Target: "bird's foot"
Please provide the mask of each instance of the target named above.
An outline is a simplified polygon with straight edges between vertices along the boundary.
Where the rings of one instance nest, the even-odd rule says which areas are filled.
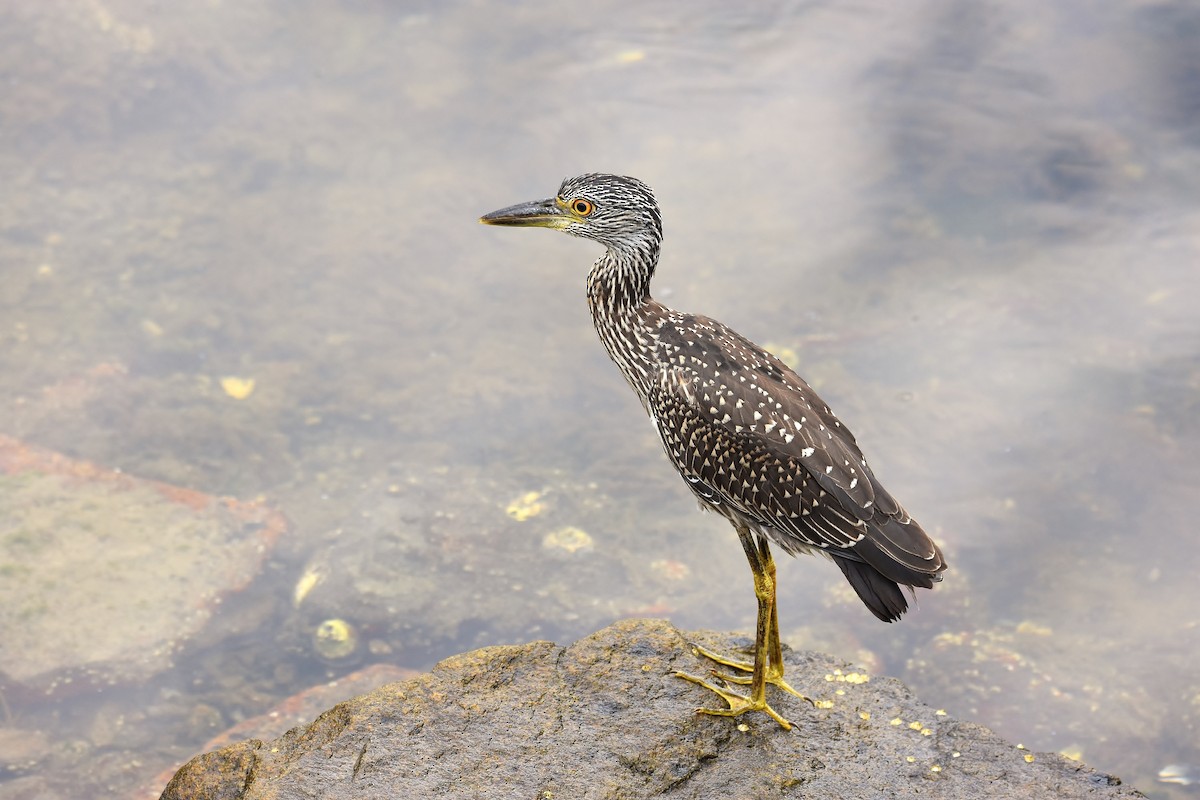
[[[729,708],[715,709],[702,707],[697,709],[697,713],[719,716],[734,717],[752,711],[762,711],[772,718],[785,730],[790,730],[792,725],[767,704],[765,699],[756,702],[751,698],[728,690],[699,677],[686,673],[676,671],[674,675],[714,692],[726,702]]]
[[[744,675],[728,675],[714,670],[713,674],[727,682],[742,685],[752,685],[754,667],[752,663],[733,659],[716,653],[696,644],[691,644],[694,652],[714,662],[748,674]],[[791,687],[784,678],[783,664],[771,664],[765,676],[765,682],[775,686],[815,706],[815,701]]]

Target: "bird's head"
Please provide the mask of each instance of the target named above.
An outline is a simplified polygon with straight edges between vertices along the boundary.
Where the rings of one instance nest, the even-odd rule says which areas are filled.
[[[634,178],[604,174],[588,174],[564,180],[555,197],[544,200],[522,203],[492,212],[480,218],[481,223],[494,225],[555,228],[572,235],[594,239],[614,251],[656,250],[662,237],[661,218],[657,203],[649,186]]]

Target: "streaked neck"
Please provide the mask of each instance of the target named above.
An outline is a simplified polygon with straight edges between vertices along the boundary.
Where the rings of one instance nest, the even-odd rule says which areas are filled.
[[[658,329],[652,322],[666,309],[650,297],[650,284],[658,259],[658,248],[655,244],[643,250],[631,251],[608,251],[594,265],[588,276],[587,287],[588,301],[597,333],[609,355],[645,404],[655,367],[653,349]]]

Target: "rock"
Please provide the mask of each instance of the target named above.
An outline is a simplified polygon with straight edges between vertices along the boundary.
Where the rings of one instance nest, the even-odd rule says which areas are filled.
[[[414,671],[386,664],[374,664],[330,682],[311,687],[284,700],[263,714],[244,720],[209,740],[204,746],[205,750],[228,750],[231,745],[253,738],[264,739],[283,735],[289,729],[310,722],[331,705],[390,683],[411,678],[417,675]],[[171,778],[181,764],[177,762],[134,796],[138,797],[154,797]]]
[[[204,749],[216,749],[236,742],[254,738],[269,738],[280,735],[292,728],[312,720],[333,703],[339,702],[387,684],[414,677],[415,671],[386,664],[375,664],[341,677],[336,680],[314,686],[284,700],[268,711],[239,723],[207,742]]]
[[[11,702],[30,695],[51,695],[89,687],[142,682],[171,666],[174,653],[205,627],[224,597],[245,587],[257,574],[266,555],[287,524],[282,515],[265,505],[220,498],[164,483],[140,479],[0,436],[0,631],[0,688]]]
[[[898,680],[867,676],[826,655],[788,652],[788,680],[818,701],[818,709],[771,688],[772,705],[797,725],[787,732],[760,713],[732,719],[695,714],[696,705],[716,706],[717,697],[671,675],[676,669],[702,675],[713,665],[690,650],[689,639],[728,653],[746,642],[714,634],[683,634],[660,620],[623,620],[565,648],[546,642],[486,648],[444,660],[426,675],[386,686],[331,708],[319,718],[272,741],[249,740],[194,758],[173,777],[161,800],[293,798],[490,797],[518,798],[767,797],[845,798],[911,796],[969,798],[1141,798],[1118,780],[1054,754],[1035,754],[1012,746],[981,726],[955,720],[921,703]]]

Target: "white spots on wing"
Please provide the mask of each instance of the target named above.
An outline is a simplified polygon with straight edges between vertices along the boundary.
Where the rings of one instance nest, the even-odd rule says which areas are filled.
[[[768,530],[773,528],[809,546],[829,550],[845,547],[863,538],[871,523],[857,519],[872,501],[842,505],[845,492],[870,495],[870,486],[857,493],[858,486],[871,477],[867,463],[842,426],[807,385],[787,369],[780,374],[776,360],[757,351],[719,325],[706,319],[666,312],[645,320],[643,330],[600,335],[622,371],[646,401],[669,454],[707,507],[721,506]],[[838,484],[830,501],[816,479],[820,469]],[[648,355],[649,380],[643,379],[637,357]],[[658,395],[654,395],[654,370],[658,370]],[[819,433],[825,433],[827,441],[818,449]],[[646,339],[660,332],[662,337],[653,342]],[[807,414],[818,414],[809,427]],[[669,314],[674,325],[662,323]],[[800,448],[789,448],[800,437]],[[835,466],[840,454],[844,466]],[[817,449],[824,451],[814,463]]]

